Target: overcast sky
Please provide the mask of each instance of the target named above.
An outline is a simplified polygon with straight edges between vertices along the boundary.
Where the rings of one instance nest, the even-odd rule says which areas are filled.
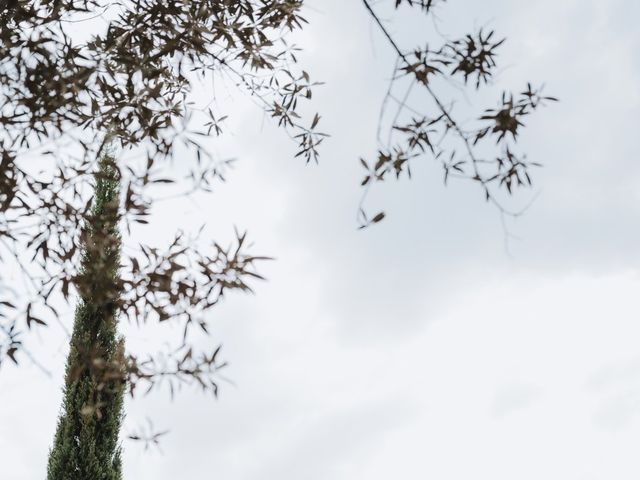
[[[508,223],[509,242],[497,211],[485,202],[475,185],[454,182],[445,188],[437,165],[427,160],[416,166],[413,181],[385,186],[372,193],[371,208],[384,207],[389,217],[374,228],[358,232],[355,218],[362,174],[357,158],[375,152],[378,114],[394,58],[358,1],[309,0],[306,12],[310,24],[296,40],[306,50],[300,57],[314,77],[327,83],[314,94],[314,106],[322,113],[325,130],[330,134],[317,167],[292,158],[295,146],[246,102],[221,99],[231,116],[227,136],[212,146],[217,155],[239,159],[227,182],[212,195],[156,207],[154,224],[139,233],[147,238],[169,238],[177,228],[194,229],[205,221],[207,236],[230,239],[234,225],[248,229],[256,252],[278,258],[260,268],[270,281],[255,285],[256,296],[231,295],[214,314],[212,336],[201,343],[222,343],[229,365],[218,401],[187,388],[171,402],[166,391],[128,402],[124,436],[152,419],[157,430],[169,430],[159,450],[124,441],[125,479],[338,480],[350,479],[633,480],[640,478],[640,225],[640,172],[637,127],[640,110],[640,2],[630,0],[449,1],[438,10],[439,29],[452,37],[486,24],[509,39],[501,49],[495,88],[520,89],[529,79],[562,100],[531,117],[520,144],[531,160],[545,164],[535,175],[535,189],[514,201],[514,208],[536,199],[523,217]],[[0,370],[0,477],[4,480],[43,479],[61,399],[62,377],[68,339],[53,327],[28,344],[53,373],[50,379],[31,365]],[[408,48],[436,29],[430,19],[400,18],[392,26]],[[171,336],[171,331],[154,329],[153,333],[126,327],[132,349]]]

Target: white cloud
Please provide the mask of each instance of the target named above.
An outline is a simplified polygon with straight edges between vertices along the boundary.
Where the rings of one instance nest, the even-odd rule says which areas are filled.
[[[313,3],[308,15],[312,25],[299,39],[313,75],[329,83],[314,94],[330,134],[320,166],[304,166],[290,158],[294,146],[243,104],[225,104],[235,110],[228,139],[215,146],[220,155],[238,156],[239,164],[213,196],[156,210],[160,222],[139,234],[161,238],[179,224],[192,229],[207,220],[208,234],[220,239],[235,225],[249,229],[256,251],[278,257],[262,269],[271,281],[256,285],[257,296],[230,298],[215,314],[214,342],[222,341],[233,385],[223,384],[219,402],[187,390],[171,403],[162,393],[129,403],[126,433],[150,416],[159,428],[173,430],[163,444],[163,455],[126,443],[125,473],[130,478],[297,478],[512,479],[636,479],[640,473],[635,448],[640,440],[639,307],[637,302],[639,254],[637,149],[632,131],[640,106],[636,1],[447,2],[440,10],[441,27],[457,31],[488,22],[507,36],[500,82],[517,89],[527,79],[547,81],[547,90],[563,100],[532,118],[522,144],[529,156],[546,164],[536,177],[542,192],[529,212],[509,227],[522,238],[509,241],[514,257],[506,255],[501,220],[471,184],[455,183],[444,189],[439,169],[427,161],[417,167],[413,182],[387,186],[372,198],[372,205],[387,208],[390,218],[371,231],[355,231],[360,173],[357,157],[373,152],[379,108],[392,60],[358,2],[324,1]],[[42,478],[55,425],[64,361],[64,336],[54,332],[30,343],[55,373],[51,381],[33,367],[0,371],[0,464],[12,459],[9,480]],[[129,344],[144,345],[148,332],[133,332]]]

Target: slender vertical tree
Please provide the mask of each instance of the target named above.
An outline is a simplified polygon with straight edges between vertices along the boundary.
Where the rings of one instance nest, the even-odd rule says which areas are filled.
[[[48,480],[117,480],[122,478],[119,440],[118,436],[123,414],[124,377],[122,373],[124,354],[123,339],[117,335],[117,309],[121,288],[118,272],[120,257],[120,237],[118,229],[119,177],[112,153],[102,155],[96,175],[95,191],[91,213],[87,218],[81,240],[83,254],[78,283],[80,299],[76,312],[67,365],[62,410],[48,464]]]

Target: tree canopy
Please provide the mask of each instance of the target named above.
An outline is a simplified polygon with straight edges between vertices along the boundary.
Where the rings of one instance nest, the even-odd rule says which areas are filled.
[[[177,183],[187,191],[209,191],[213,181],[224,181],[226,164],[210,154],[199,139],[223,135],[225,114],[217,110],[215,95],[205,105],[195,104],[190,94],[196,79],[229,79],[279,125],[298,147],[296,156],[308,163],[321,159],[319,147],[328,135],[320,129],[320,114],[303,115],[313,103],[312,91],[320,85],[298,62],[296,45],[290,43],[289,34],[305,27],[303,0],[181,0],[169,2],[146,0],[15,0],[4,3],[0,10],[0,246],[1,261],[16,264],[30,283],[27,296],[8,294],[0,300],[0,362],[21,362],[25,330],[40,328],[59,317],[55,302],[86,291],[88,276],[81,268],[82,222],[91,216],[91,191],[86,188],[96,171],[96,163],[110,144],[122,152],[137,151],[144,161],[118,160],[113,164],[121,183],[120,215],[125,233],[133,223],[147,223],[154,199],[150,187]],[[361,159],[363,200],[359,208],[359,226],[363,228],[383,220],[385,212],[368,213],[364,203],[371,188],[392,178],[411,175],[411,164],[421,157],[434,159],[441,165],[445,182],[452,178],[466,179],[479,186],[482,197],[506,213],[500,192],[511,194],[532,184],[531,169],[539,164],[528,160],[515,146],[525,118],[546,101],[554,100],[529,83],[512,93],[506,89],[495,105],[482,106],[472,123],[458,119],[454,101],[438,92],[438,82],[457,82],[474,91],[491,82],[502,37],[483,28],[457,39],[444,38],[439,46],[403,46],[378,11],[385,2],[362,1],[362,15],[368,15],[396,57],[390,88],[383,102],[383,112],[392,109],[393,120],[387,140],[380,140],[375,158]],[[207,352],[195,352],[189,342],[190,329],[208,330],[208,313],[230,290],[251,291],[251,279],[262,279],[255,265],[268,257],[250,254],[245,233],[237,233],[235,245],[224,247],[214,241],[207,250],[195,247],[191,237],[179,232],[164,250],[142,244],[134,253],[122,254],[117,309],[121,318],[142,324],[155,321],[179,323],[182,334],[177,347],[160,360],[155,353],[145,357],[127,351],[124,373],[132,393],[141,382],[149,390],[159,381],[190,382],[217,393],[216,371],[224,365],[219,358],[219,346]],[[385,7],[395,10],[412,9],[426,17],[437,8],[447,8],[444,0],[390,0]],[[100,17],[105,27],[87,39],[74,34],[74,25]],[[414,105],[408,92],[420,90],[430,102]],[[176,162],[190,171],[186,178],[177,177]],[[398,97],[392,87],[400,84],[406,93]],[[189,152],[176,158],[178,145]]]

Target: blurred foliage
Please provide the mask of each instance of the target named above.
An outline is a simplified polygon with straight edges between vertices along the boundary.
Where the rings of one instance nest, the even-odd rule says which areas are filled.
[[[491,83],[496,66],[497,51],[506,39],[497,37],[493,30],[487,32],[482,28],[459,39],[443,39],[443,45],[403,49],[391,33],[388,25],[377,12],[372,2],[363,0],[363,4],[397,56],[393,78],[385,99],[381,120],[390,101],[395,105],[392,133],[386,143],[379,138],[380,148],[374,159],[360,159],[365,172],[361,185],[364,189],[359,215],[360,228],[364,228],[385,218],[384,211],[369,217],[363,206],[372,184],[383,182],[390,176],[399,178],[404,174],[411,178],[411,165],[416,158],[428,156],[439,162],[443,171],[445,184],[451,178],[471,180],[480,186],[485,199],[497,206],[502,214],[517,214],[506,209],[497,190],[504,189],[509,196],[519,188],[532,186],[531,169],[541,164],[527,161],[526,156],[517,152],[515,145],[518,133],[524,125],[524,118],[549,101],[557,101],[554,97],[542,95],[542,88],[534,88],[530,83],[518,94],[504,92],[497,107],[488,109],[476,115],[476,125],[470,126],[465,117],[457,118],[454,108],[455,99],[449,99],[435,89],[437,84],[457,85],[456,96],[467,99],[465,89],[470,82],[472,90],[479,90]],[[427,14],[445,2],[397,0],[395,6],[417,7]],[[421,114],[424,102],[410,94],[420,89],[430,105],[429,113]],[[394,94],[394,85],[404,80],[405,93],[400,96]],[[463,85],[459,87],[457,79],[462,79]]]
[[[22,1],[4,2],[0,10],[0,201],[0,254],[4,263],[13,261],[28,280],[30,298],[18,298],[8,282],[2,281],[0,296],[0,361],[19,362],[21,352],[28,354],[23,341],[24,330],[44,326],[59,318],[55,299],[86,295],[101,275],[89,267],[79,270],[81,247],[86,241],[81,226],[91,221],[91,184],[97,160],[108,147],[121,152],[142,151],[146,161],[123,160],[120,154],[116,166],[121,184],[120,220],[126,233],[135,224],[148,224],[154,198],[149,192],[152,187],[177,186],[186,194],[211,191],[214,182],[223,181],[230,162],[216,159],[198,141],[222,135],[225,115],[216,110],[215,97],[206,107],[197,108],[188,97],[196,80],[223,78],[248,94],[300,146],[297,155],[307,161],[317,161],[319,145],[326,135],[317,130],[320,118],[317,114],[305,121],[299,109],[317,84],[297,65],[296,46],[288,44],[284,37],[307,23],[300,13],[302,1],[212,0],[159,2],[150,0],[132,1],[88,0]],[[217,392],[211,375],[220,367],[217,352],[197,354],[187,345],[191,324],[207,333],[208,313],[229,290],[251,291],[248,280],[262,278],[254,269],[256,262],[267,257],[248,255],[246,235],[237,233],[234,246],[223,246],[215,241],[203,249],[196,236],[177,233],[173,242],[163,250],[144,244],[122,255],[119,282],[121,316],[141,325],[149,321],[182,322],[184,332],[175,349],[141,358],[128,353],[129,377],[132,392],[136,380],[151,384],[161,379],[171,387],[189,380]],[[76,40],[74,25],[88,21],[101,21],[105,28],[86,40]],[[32,155],[47,159],[47,167],[34,172]],[[176,157],[178,144],[193,155]],[[97,248],[107,248],[94,239]]]
[[[119,154],[115,167],[122,192],[117,214],[124,233],[134,224],[148,224],[154,199],[149,190],[163,186],[177,186],[186,194],[211,191],[215,183],[224,181],[229,162],[216,159],[200,142],[223,134],[226,116],[213,97],[207,105],[198,107],[189,98],[195,82],[223,78],[248,95],[297,145],[296,157],[315,163],[326,134],[319,130],[320,115],[305,115],[314,88],[319,85],[298,63],[297,49],[286,37],[305,26],[302,0],[178,0],[164,3],[152,0],[4,0],[0,9],[0,262],[18,265],[29,294],[21,297],[8,279],[0,279],[0,362],[21,363],[23,356],[34,358],[24,344],[25,331],[41,328],[61,318],[55,307],[62,299],[86,295],[101,278],[90,267],[79,269],[85,224],[91,219],[91,191],[87,189],[95,174],[97,161],[108,148],[123,152],[142,152],[142,163]],[[501,188],[509,193],[532,184],[530,169],[536,166],[514,147],[527,115],[554,98],[529,85],[518,94],[504,93],[496,106],[483,109],[472,128],[456,118],[453,103],[436,92],[434,80],[458,81],[480,90],[492,81],[498,51],[503,42],[493,31],[478,31],[435,47],[402,48],[371,2],[362,0],[363,13],[369,15],[397,56],[393,82],[408,81],[411,88],[420,88],[432,102],[426,114],[406,96],[397,98],[390,89],[384,104],[393,99],[397,110],[388,145],[381,145],[374,159],[362,159],[364,196],[359,211],[360,228],[382,221],[386,213],[367,214],[363,205],[369,189],[390,177],[411,176],[411,166],[417,157],[429,156],[441,164],[446,182],[453,177],[471,180],[481,187],[484,197],[502,208],[495,192]],[[165,351],[145,354],[126,352],[126,367],[115,369],[125,375],[132,394],[142,383],[146,392],[165,383],[172,392],[188,383],[217,394],[216,373],[224,366],[218,345],[209,352],[196,352],[190,337],[193,328],[208,334],[211,311],[229,291],[251,292],[251,280],[261,280],[255,265],[268,257],[250,254],[245,233],[236,233],[234,244],[225,247],[215,241],[202,249],[198,236],[179,232],[165,249],[143,244],[121,255],[117,306],[120,316],[142,326],[151,322],[178,322],[182,335]],[[445,4],[444,0],[385,0],[392,9],[410,8],[428,16]],[[99,20],[105,26],[85,40],[73,34],[76,23]],[[107,373],[110,366],[90,351],[82,353],[88,365],[101,365]],[[94,239],[96,249],[109,248]],[[33,155],[44,161],[33,166]]]

